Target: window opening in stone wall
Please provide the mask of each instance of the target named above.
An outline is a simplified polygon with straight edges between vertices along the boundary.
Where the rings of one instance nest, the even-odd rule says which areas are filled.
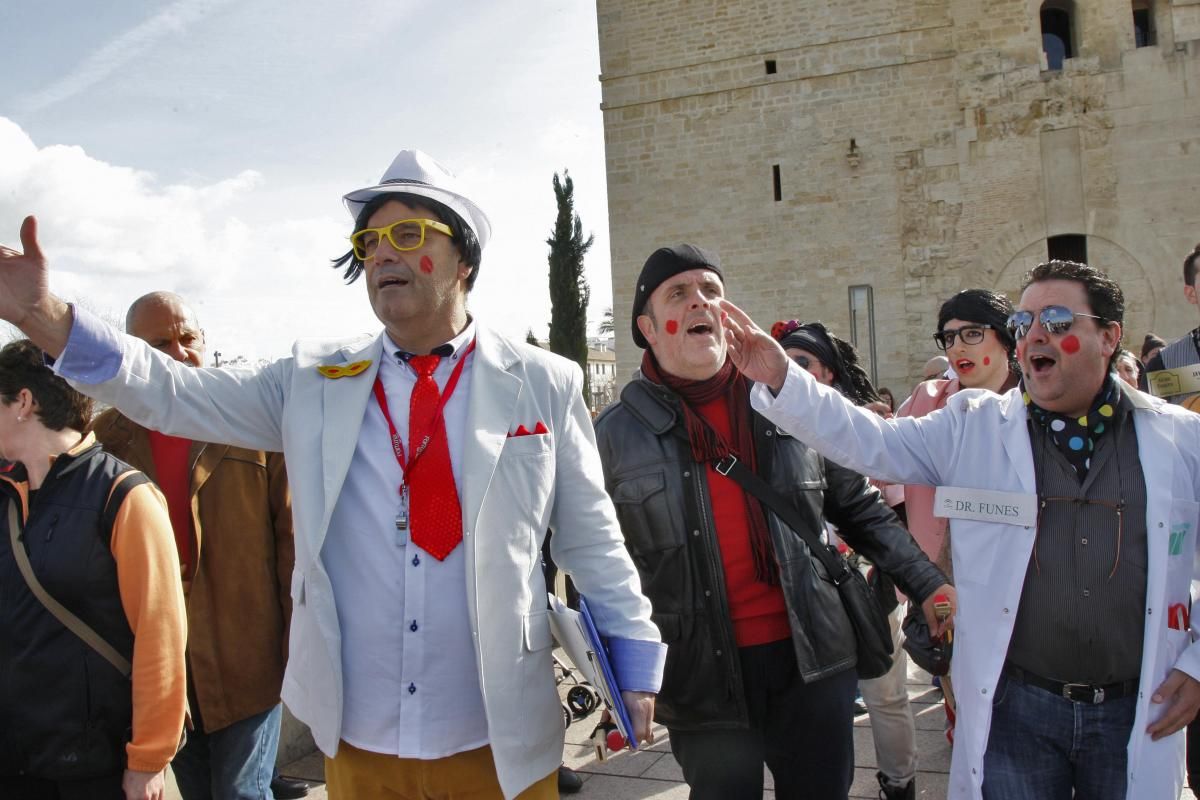
[[[1135,46],[1139,48],[1152,46],[1156,45],[1153,10],[1151,3],[1146,0],[1134,0],[1132,8],[1135,38]]]
[[[874,312],[873,303],[873,288],[869,285],[854,285],[849,287],[850,341],[857,348],[860,358],[865,361],[863,365],[874,384],[878,385]]]
[[[1070,261],[1087,264],[1087,244],[1085,235],[1070,234],[1047,237],[1047,252],[1050,259]]]
[[[777,202],[781,201],[782,197],[781,186],[781,178],[780,165],[777,164],[772,166],[774,200]]]
[[[772,59],[765,60],[765,68],[766,74],[776,74],[777,70],[777,64],[776,60]]]
[[[1043,50],[1046,56],[1047,68],[1054,71],[1061,70],[1065,60],[1074,57],[1073,38],[1073,22],[1070,4],[1049,1],[1042,4],[1040,16]]]

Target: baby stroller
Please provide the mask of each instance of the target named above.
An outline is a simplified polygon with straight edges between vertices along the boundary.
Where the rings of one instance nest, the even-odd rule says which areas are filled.
[[[583,719],[590,715],[601,702],[600,694],[592,685],[582,678],[574,668],[557,654],[553,654],[553,658],[556,676],[556,686],[568,681],[571,685],[562,704],[564,728],[568,728],[573,721]]]

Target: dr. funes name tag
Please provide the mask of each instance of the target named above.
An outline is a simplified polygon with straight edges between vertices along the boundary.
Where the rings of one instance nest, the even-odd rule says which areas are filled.
[[[1037,495],[964,488],[940,486],[935,490],[934,515],[938,517],[964,519],[1025,526],[1035,526],[1037,517]]]

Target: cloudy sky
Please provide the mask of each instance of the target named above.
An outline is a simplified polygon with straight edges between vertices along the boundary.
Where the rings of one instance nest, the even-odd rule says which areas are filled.
[[[36,213],[52,268],[52,290],[116,318],[134,297],[153,289],[173,289],[194,301],[213,348],[254,358],[284,355],[295,337],[345,335],[378,328],[360,282],[346,287],[327,262],[347,249],[350,220],[339,199],[348,190],[374,183],[400,148],[425,149],[460,175],[492,219],[494,231],[470,305],[476,315],[517,336],[531,326],[544,338],[549,318],[545,241],[555,220],[552,174],[567,167],[576,183],[577,210],[597,241],[587,260],[594,322],[611,300],[595,6],[581,0],[425,2],[421,0],[124,0],[119,3],[42,0],[0,4],[5,45],[0,54],[0,242],[17,247],[20,219]]]

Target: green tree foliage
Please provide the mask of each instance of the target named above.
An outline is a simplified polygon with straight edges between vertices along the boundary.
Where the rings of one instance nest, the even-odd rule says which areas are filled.
[[[585,400],[591,402],[587,366],[587,309],[591,293],[584,275],[584,257],[595,239],[591,234],[584,240],[581,220],[574,210],[574,186],[568,172],[564,170],[562,180],[555,172],[553,183],[557,204],[557,217],[551,236],[547,241],[549,248],[549,290],[552,307],[549,337],[549,349],[578,363],[584,372],[583,392]]]

